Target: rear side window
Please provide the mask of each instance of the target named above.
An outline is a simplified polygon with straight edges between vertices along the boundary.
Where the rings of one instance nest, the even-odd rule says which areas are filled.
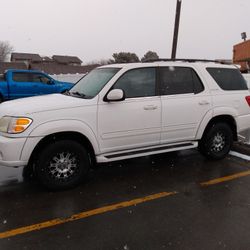
[[[192,68],[184,67],[160,67],[160,91],[161,95],[172,95],[181,94],[194,93],[196,94],[202,92],[204,89],[203,85],[201,81],[195,72]]]
[[[207,68],[207,70],[209,73],[217,83],[221,89],[226,90],[248,90],[246,82],[241,74],[238,69],[220,68]]]
[[[5,81],[5,78],[3,74],[0,74],[0,82],[3,81]]]
[[[18,82],[30,82],[31,80],[30,74],[26,73],[17,72],[13,73],[13,81]]]

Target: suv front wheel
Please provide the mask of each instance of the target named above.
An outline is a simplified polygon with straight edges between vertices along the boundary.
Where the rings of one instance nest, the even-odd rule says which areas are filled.
[[[89,156],[86,150],[82,145],[75,141],[69,140],[60,140],[48,145],[42,151],[39,155],[35,167],[36,173],[39,179],[43,185],[50,189],[56,190],[72,188],[79,184],[83,179],[86,175],[90,167],[90,163]]]
[[[217,160],[222,159],[227,155],[231,148],[233,143],[233,135],[232,130],[228,124],[224,123],[215,123],[206,131],[201,140],[199,143],[199,148],[201,153],[207,157],[208,159]]]

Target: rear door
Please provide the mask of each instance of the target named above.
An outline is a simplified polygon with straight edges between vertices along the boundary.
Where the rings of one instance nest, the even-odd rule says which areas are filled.
[[[160,89],[162,104],[162,124],[161,143],[180,142],[190,140],[194,140],[200,123],[206,114],[211,108],[212,104],[209,90],[205,88],[202,82],[193,68],[189,67],[159,67],[159,73]]]
[[[30,73],[22,72],[13,72],[12,75],[11,79],[12,79],[9,83],[9,93],[10,99],[14,99],[22,97],[26,97],[34,95],[31,81],[32,81],[31,75]]]

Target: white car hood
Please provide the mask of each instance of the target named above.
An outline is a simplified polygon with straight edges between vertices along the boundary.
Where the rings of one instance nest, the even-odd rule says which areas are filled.
[[[1,104],[0,105],[0,117],[6,116],[14,116],[25,115],[35,113],[61,109],[72,108],[85,105],[91,102],[91,100],[74,97],[61,94],[51,94],[49,95],[48,95],[33,97],[19,99],[5,102]]]

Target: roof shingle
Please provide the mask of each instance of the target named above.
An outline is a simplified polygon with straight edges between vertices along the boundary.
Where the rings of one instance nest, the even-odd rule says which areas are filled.
[[[42,60],[42,59],[39,54],[22,53],[21,53],[12,53],[11,56],[11,61],[20,60],[28,60],[34,62],[41,62]]]
[[[67,64],[73,63],[77,64],[81,64],[82,62],[78,57],[74,56],[67,56],[53,55],[52,57],[54,61],[58,62],[56,63]]]

